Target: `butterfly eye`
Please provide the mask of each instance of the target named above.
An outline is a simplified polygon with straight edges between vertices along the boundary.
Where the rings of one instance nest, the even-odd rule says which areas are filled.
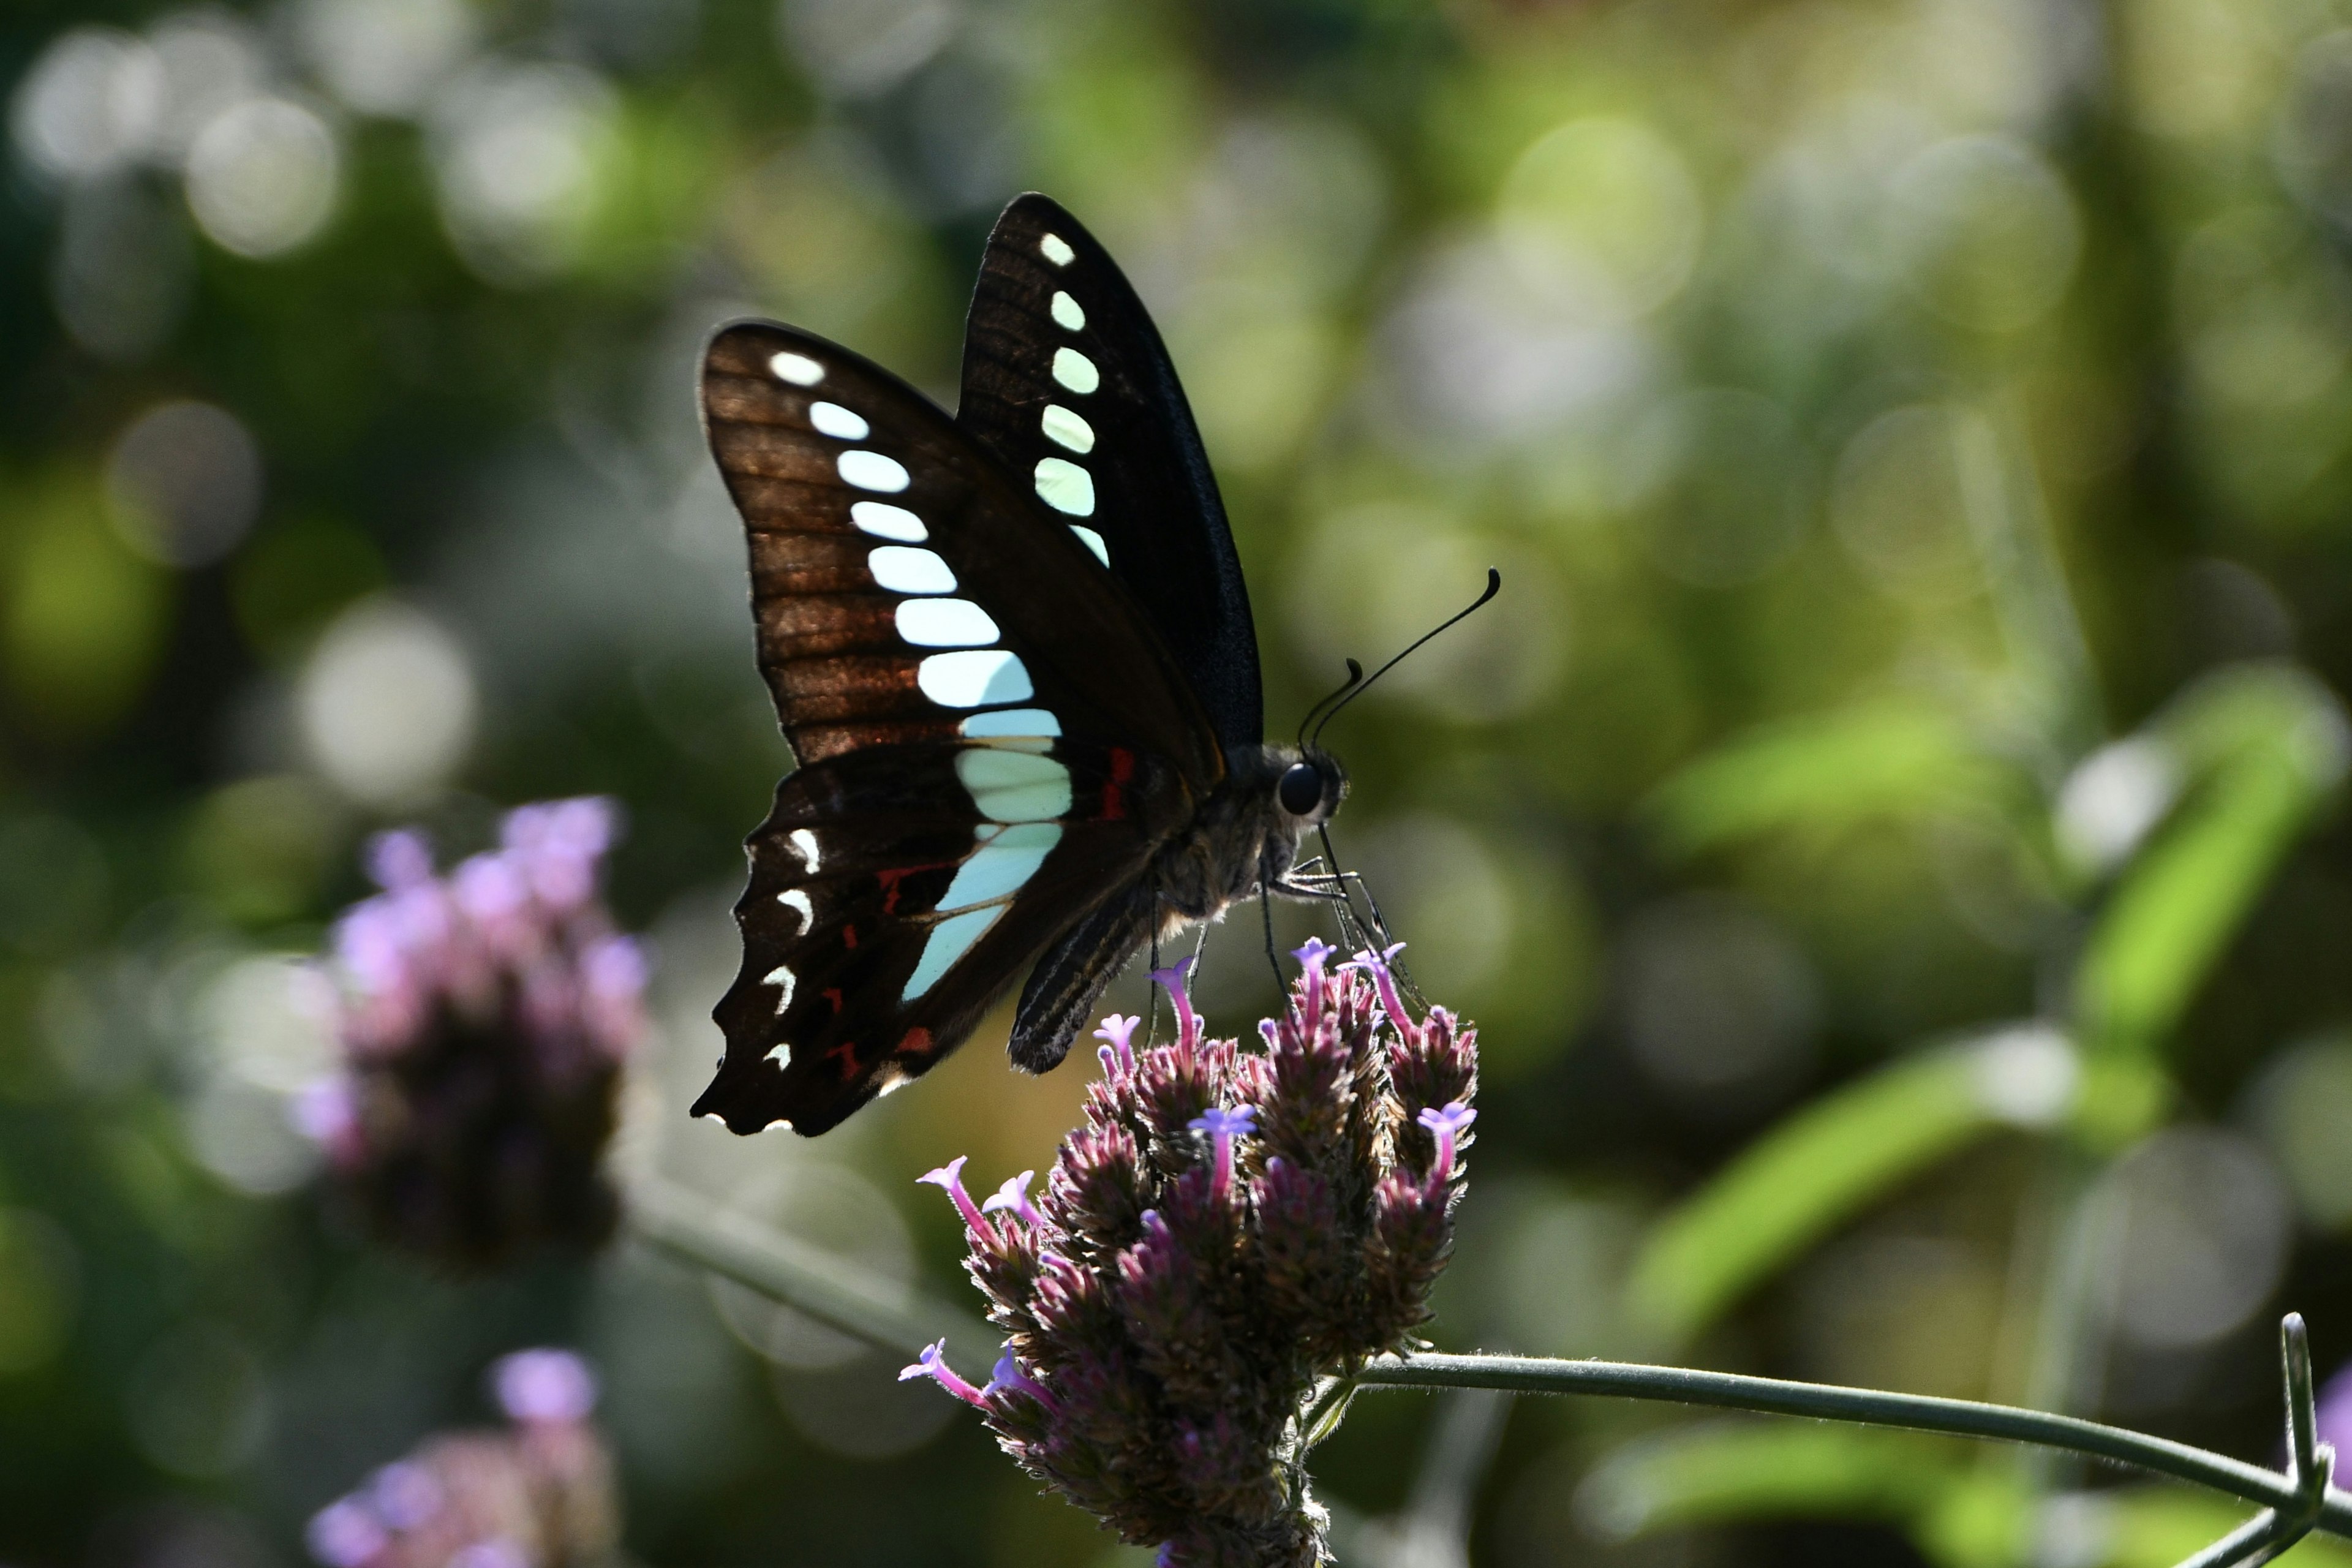
[[[1307,816],[1320,806],[1324,795],[1324,780],[1318,769],[1311,763],[1303,762],[1293,765],[1284,773],[1277,785],[1277,799],[1282,807],[1292,816]]]

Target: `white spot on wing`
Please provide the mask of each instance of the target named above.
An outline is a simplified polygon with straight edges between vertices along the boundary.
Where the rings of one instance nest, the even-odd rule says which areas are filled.
[[[1087,395],[1094,393],[1099,385],[1099,372],[1094,363],[1085,355],[1071,348],[1063,347],[1056,350],[1051,367],[1051,374],[1055,381],[1075,393]]]
[[[1071,524],[1071,529],[1106,567],[1109,565],[1107,544],[1102,535],[1095,530],[1082,525]]]
[[[955,763],[957,774],[982,816],[1004,823],[1050,821],[1069,812],[1073,797],[1069,770],[1050,756],[998,748],[973,748],[958,752]]]
[[[927,527],[918,515],[903,508],[881,501],[861,500],[853,503],[850,511],[854,524],[866,533],[883,538],[912,543],[920,543],[928,538]]]
[[[803,857],[805,871],[814,875],[820,868],[821,856],[818,840],[811,828],[794,829],[788,837],[789,845]]]
[[[782,380],[799,386],[812,386],[821,383],[825,374],[824,367],[815,360],[795,353],[781,352],[771,357],[769,367],[772,374]]]
[[[861,489],[887,493],[904,491],[910,482],[908,470],[898,461],[883,454],[866,449],[850,449],[839,454],[836,460],[837,472],[845,482]]]
[[[1054,509],[1072,516],[1092,516],[1096,502],[1092,478],[1085,468],[1060,458],[1041,458],[1034,468],[1034,485],[1039,497]]]
[[[926,993],[981,938],[1003,913],[1003,907],[983,908],[948,918],[932,928],[921,955],[902,993],[902,1000],[909,1001]]]
[[[902,601],[896,609],[896,626],[901,638],[918,647],[982,647],[996,642],[1002,633],[996,624],[977,603],[959,598],[918,598]]]
[[[809,895],[804,889],[792,889],[777,895],[777,901],[784,908],[795,911],[800,920],[800,929],[803,933],[814,922],[813,904]]]
[[[908,594],[940,594],[953,592],[959,584],[944,559],[929,549],[894,545],[875,547],[868,554],[867,566],[878,584],[890,591]]]
[[[796,977],[790,967],[780,965],[764,976],[763,984],[779,987],[781,992],[775,1012],[780,1016],[787,1011],[793,999],[796,986]]]
[[[1015,654],[999,648],[930,655],[918,666],[918,686],[931,701],[947,707],[971,708],[1023,701],[1034,696],[1034,686],[1025,667]]]
[[[1088,422],[1074,411],[1057,404],[1045,406],[1041,416],[1041,427],[1045,436],[1066,448],[1080,454],[1090,453],[1096,442],[1095,433]]]
[[[1074,331],[1082,330],[1086,321],[1085,312],[1072,296],[1064,291],[1055,291],[1050,301],[1050,312],[1055,321],[1065,329]]]
[[[810,405],[809,415],[811,425],[821,433],[834,437],[849,440],[864,439],[869,433],[870,426],[865,418],[843,405],[826,401],[818,401]]]
[[[1075,250],[1056,234],[1048,233],[1040,237],[1039,247],[1041,253],[1056,267],[1067,266],[1075,258]]]

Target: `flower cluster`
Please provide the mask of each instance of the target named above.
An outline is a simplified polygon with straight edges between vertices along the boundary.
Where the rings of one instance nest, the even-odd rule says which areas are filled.
[[[948,1190],[970,1232],[969,1268],[1009,1339],[985,1388],[959,1378],[935,1345],[904,1376],[929,1376],[981,1410],[1011,1456],[1134,1544],[1159,1544],[1164,1567],[1309,1565],[1325,1560],[1321,1510],[1310,1500],[1302,1465],[1318,1384],[1410,1342],[1449,1250],[1476,1073],[1475,1033],[1438,1008],[1415,1024],[1403,1005],[1385,952],[1333,969],[1326,945],[1309,942],[1284,1017],[1262,1024],[1263,1051],[1207,1039],[1182,986],[1187,963],[1153,974],[1175,1000],[1174,1043],[1138,1047],[1135,1018],[1110,1017],[1097,1033],[1106,1075],[1089,1089],[1085,1123],[1065,1141],[1041,1196],[1032,1202],[1027,1172],[980,1204],[961,1185],[962,1159],[923,1178]]]
[[[361,1489],[322,1509],[309,1523],[306,1542],[324,1568],[583,1568],[610,1561],[618,1546],[619,1524],[611,1459],[590,1420],[597,1394],[593,1376],[578,1356],[544,1348],[507,1355],[493,1369],[492,1384],[511,1424],[507,1430],[458,1433],[432,1438],[410,1456],[379,1468]]]
[[[644,952],[616,931],[598,896],[598,868],[616,828],[614,806],[596,798],[522,806],[504,819],[501,846],[436,877],[428,843],[413,830],[382,835],[370,845],[368,868],[383,891],[349,910],[336,925],[333,960],[342,1069],[297,1100],[297,1122],[324,1147],[338,1182],[378,1237],[454,1264],[488,1265],[541,1239],[591,1246],[610,1235],[618,1204],[597,1167],[614,1127],[620,1064],[643,1033]]]

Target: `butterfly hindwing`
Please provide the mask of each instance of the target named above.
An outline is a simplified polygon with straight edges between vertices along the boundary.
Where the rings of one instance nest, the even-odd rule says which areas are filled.
[[[1150,316],[1107,251],[1059,204],[1034,194],[1017,198],[1002,215],[986,247],[968,324],[958,423],[1075,523],[1098,535],[1113,572],[1141,605],[1185,673],[1226,749],[1255,744],[1263,739],[1260,673],[1248,598],[1219,493],[1174,368]]]
[[[716,1013],[728,1041],[719,1077],[695,1107],[748,1132],[784,1121],[813,1135],[950,1051],[1024,966],[1113,892],[1133,884],[1151,853],[1223,777],[1222,752],[1181,670],[1098,559],[944,413],[896,378],[824,340],[768,323],[736,323],[714,336],[705,360],[703,403],[709,441],[748,530],[760,664],[801,767],[780,784],[772,817],[751,840],[752,879],[738,909],[745,965]]]

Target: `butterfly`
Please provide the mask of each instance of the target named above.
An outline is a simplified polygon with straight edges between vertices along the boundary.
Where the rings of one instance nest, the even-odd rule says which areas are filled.
[[[1027,969],[1008,1046],[1013,1065],[1038,1073],[1060,1063],[1110,980],[1146,945],[1252,896],[1328,896],[1296,877],[1301,839],[1328,819],[1348,790],[1345,771],[1319,745],[1267,743],[1251,605],[1219,493],[1173,365],[1146,310],[1102,246],[1050,198],[1029,194],[1009,205],[989,237],[968,320],[959,411],[952,416],[891,373],[821,337],[768,321],[739,321],[718,329],[705,350],[699,390],[707,439],[747,531],[758,658],[797,765],[778,785],[771,816],[749,839],[750,881],[735,910],[745,951],[740,973],[713,1013],[727,1043],[714,1079],[691,1109],[744,1134],[782,1124],[814,1136],[940,1062]]]

